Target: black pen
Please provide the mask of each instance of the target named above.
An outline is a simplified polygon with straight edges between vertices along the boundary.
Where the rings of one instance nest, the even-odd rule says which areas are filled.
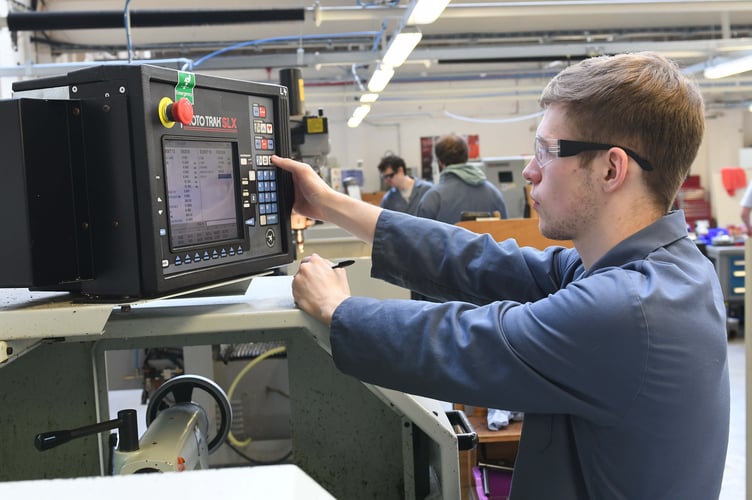
[[[332,269],[344,268],[349,266],[355,263],[355,260],[344,260],[337,263],[332,266]]]

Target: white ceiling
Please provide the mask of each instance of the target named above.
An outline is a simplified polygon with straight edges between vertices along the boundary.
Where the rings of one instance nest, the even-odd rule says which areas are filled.
[[[705,82],[700,71],[710,60],[752,53],[752,0],[615,1],[575,0],[529,1],[483,1],[453,0],[436,23],[420,27],[424,38],[405,65],[397,69],[393,82],[383,95],[398,93],[404,99],[443,100],[470,93],[501,92],[514,80],[509,99],[534,99],[547,79],[569,61],[598,54],[655,49],[673,58],[700,80],[709,106],[730,107],[752,102],[752,75]],[[210,3],[213,11],[229,9],[257,11],[247,23],[198,26],[130,28],[131,56],[135,61],[145,58],[179,60],[175,65],[193,62],[195,72],[213,72],[251,80],[275,80],[280,68],[301,67],[307,92],[336,95],[328,105],[351,104],[359,95],[379,59],[388,40],[400,25],[408,0],[276,0],[269,2],[233,0],[216,0]],[[35,47],[64,61],[128,58],[126,29],[17,31],[31,36]],[[52,12],[75,12],[78,20],[93,12],[122,12],[127,0],[39,0],[37,9]],[[167,11],[162,19],[172,19],[169,10],[207,10],[207,2],[192,0],[133,0],[127,3],[135,21],[137,13]],[[304,20],[255,22],[258,18],[284,8]],[[8,2],[11,10],[21,12],[20,1]]]

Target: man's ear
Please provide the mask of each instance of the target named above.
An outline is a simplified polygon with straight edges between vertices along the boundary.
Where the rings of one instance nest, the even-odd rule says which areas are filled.
[[[626,180],[629,169],[629,157],[622,148],[614,147],[608,150],[606,157],[607,162],[605,174],[603,178],[604,184],[605,191],[612,191],[618,189]]]

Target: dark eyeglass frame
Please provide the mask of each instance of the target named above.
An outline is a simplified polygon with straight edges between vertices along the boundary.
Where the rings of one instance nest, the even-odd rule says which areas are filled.
[[[614,147],[622,149],[628,156],[632,157],[643,170],[652,172],[653,168],[649,161],[641,157],[634,151],[626,147],[610,144],[597,143],[581,141],[576,141],[561,139],[556,140],[556,144],[550,145],[546,143],[546,140],[536,136],[534,146],[536,161],[539,160],[538,156],[539,146],[544,148],[550,153],[556,154],[557,157],[571,157],[585,151],[593,151],[608,150]],[[541,167],[545,166],[548,162],[544,164],[539,161]]]
[[[384,180],[385,179],[391,180],[396,174],[396,172],[394,171],[388,174],[383,174],[382,172],[381,176]]]

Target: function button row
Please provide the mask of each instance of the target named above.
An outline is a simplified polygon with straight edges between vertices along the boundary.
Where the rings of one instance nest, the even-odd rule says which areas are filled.
[[[179,266],[196,262],[207,261],[215,259],[219,259],[243,254],[243,247],[239,245],[236,247],[232,247],[209,250],[205,250],[202,252],[190,252],[183,255],[176,255],[174,259],[174,265]],[[169,267],[170,263],[168,259],[164,259],[162,262],[163,267]]]

